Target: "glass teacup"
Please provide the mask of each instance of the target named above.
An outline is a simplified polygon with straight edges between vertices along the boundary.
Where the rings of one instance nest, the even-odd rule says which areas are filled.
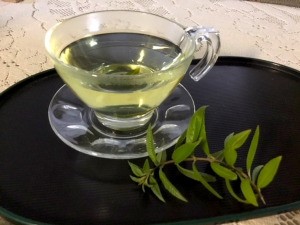
[[[60,104],[60,99],[65,94],[57,93],[49,107],[49,115],[51,126],[62,140],[76,149],[96,156],[112,158],[133,158],[145,155],[145,148],[139,146],[144,142],[145,131],[149,124],[157,127],[157,134],[165,122],[158,122],[160,117],[157,109],[166,102],[175,89],[179,87],[182,93],[177,94],[180,98],[189,98],[190,96],[183,86],[178,85],[186,73],[196,52],[202,52],[203,57],[200,61],[190,72],[190,76],[196,81],[200,80],[210,69],[217,60],[220,44],[219,34],[214,28],[196,27],[186,28],[168,19],[152,14],[133,11],[101,11],[81,15],[64,21],[56,25],[47,32],[45,41],[47,50],[53,61],[59,75],[71,90],[91,110],[84,122],[74,122],[73,113],[69,110],[77,106],[65,104],[62,108]],[[164,113],[166,114],[177,110],[179,115],[186,106],[193,111],[194,107],[191,99],[189,103],[176,103],[172,106],[168,106]],[[171,123],[181,127],[175,136],[179,137],[186,127],[191,113],[184,112],[184,119],[179,118],[181,124]],[[175,142],[176,138],[172,138],[157,150],[161,151]],[[72,123],[54,122],[58,118],[57,114],[64,114],[65,121],[73,121]],[[74,133],[74,129],[78,129],[79,133],[71,141],[66,132]],[[86,140],[89,133],[95,133],[96,131],[101,135],[91,140]],[[139,147],[131,151],[128,146],[133,144]],[[79,136],[85,136],[85,141],[75,139]],[[88,149],[84,146],[83,142],[90,142]],[[85,117],[81,109],[78,118]],[[72,132],[65,127],[73,127]],[[59,107],[59,113],[54,111]],[[91,132],[91,127],[96,130]],[[90,127],[85,123],[91,123]],[[62,89],[58,92],[67,91]],[[110,145],[114,145],[113,150]],[[89,146],[93,146],[91,151]]]

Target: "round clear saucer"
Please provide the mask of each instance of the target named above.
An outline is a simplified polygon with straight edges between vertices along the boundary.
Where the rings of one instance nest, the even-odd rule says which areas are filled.
[[[194,102],[190,94],[183,85],[179,84],[168,98],[156,109],[148,124],[141,128],[128,133],[112,130],[102,125],[97,119],[92,110],[76,97],[70,89],[65,85],[58,90],[52,99],[49,106],[48,113],[50,124],[56,135],[66,144],[74,149],[83,153],[102,158],[119,159],[127,159],[138,158],[147,156],[146,143],[146,131],[149,123],[152,125],[153,134],[156,148],[156,152],[162,151],[174,145],[180,136],[187,128],[189,121],[195,110]]]

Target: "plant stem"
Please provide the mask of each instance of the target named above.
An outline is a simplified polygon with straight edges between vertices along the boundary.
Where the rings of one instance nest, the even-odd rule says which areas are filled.
[[[198,162],[196,161],[203,162],[213,163],[212,162],[218,163],[225,167],[226,167],[234,172],[240,177],[250,180],[251,184],[251,185],[255,191],[257,193],[263,204],[267,204],[266,203],[262,194],[260,190],[255,184],[249,176],[240,169],[233,166],[231,166],[227,164],[223,161],[217,159],[213,157],[197,157],[193,156],[184,160],[183,162]],[[164,167],[166,165],[175,164],[177,163],[173,160],[169,160],[157,166],[155,169]]]
[[[211,162],[215,162],[216,161],[210,158],[198,157],[191,157],[186,159],[182,162],[190,162],[199,161],[203,161],[211,163]],[[160,165],[162,166],[170,164],[175,164],[177,163],[173,160],[169,160]]]

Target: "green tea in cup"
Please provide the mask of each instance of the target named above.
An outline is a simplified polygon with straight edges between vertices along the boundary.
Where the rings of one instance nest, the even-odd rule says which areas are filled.
[[[212,28],[198,27],[185,28],[171,20],[152,14],[133,11],[101,11],[81,15],[67,20],[55,26],[49,30],[46,36],[46,48],[53,61],[58,74],[79,99],[90,108],[101,125],[111,131],[107,133],[99,128],[99,132],[111,137],[110,133],[122,133],[121,139],[137,137],[136,130],[142,134],[151,122],[151,119],[159,106],[171,95],[186,73],[196,52],[203,51],[204,55],[202,59],[190,72],[191,77],[197,81],[204,76],[215,63],[218,55],[220,43],[218,32]]]

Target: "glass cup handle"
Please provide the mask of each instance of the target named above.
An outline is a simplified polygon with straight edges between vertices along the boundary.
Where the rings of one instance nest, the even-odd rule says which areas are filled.
[[[220,39],[219,32],[213,28],[209,27],[196,26],[194,27],[190,27],[185,29],[188,34],[195,38],[197,47],[196,52],[203,52],[203,56],[197,64],[190,70],[189,74],[194,81],[198,81],[206,75],[207,73],[213,66],[216,62],[219,54],[220,48]]]

